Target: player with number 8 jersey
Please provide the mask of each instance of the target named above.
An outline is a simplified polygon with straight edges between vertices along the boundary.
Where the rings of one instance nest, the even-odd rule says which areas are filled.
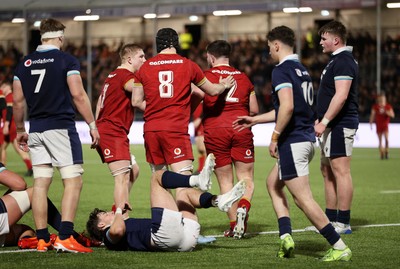
[[[177,32],[170,28],[162,28],[157,32],[156,41],[157,50],[159,54],[147,60],[135,74],[135,86],[132,92],[132,105],[144,110],[144,136],[147,162],[151,164],[153,171],[162,168],[166,165],[170,165],[173,171],[191,173],[193,157],[192,148],[188,128],[190,116],[191,82],[208,94],[217,95],[233,85],[233,77],[225,78],[214,84],[207,79],[199,66],[192,61],[177,54],[179,47],[179,40]]]

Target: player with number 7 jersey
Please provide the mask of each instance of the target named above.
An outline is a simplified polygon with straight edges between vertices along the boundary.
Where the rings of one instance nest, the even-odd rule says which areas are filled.
[[[13,85],[13,109],[17,132],[17,140],[21,149],[30,153],[32,161],[34,181],[33,188],[32,209],[35,222],[38,245],[37,250],[43,252],[52,249],[49,231],[47,227],[47,198],[54,172],[54,167],[58,169],[63,180],[64,189],[61,204],[62,219],[60,225],[59,234],[55,242],[55,249],[73,252],[92,252],[92,250],[82,246],[71,237],[73,233],[74,221],[82,187],[83,161],[82,145],[75,124],[75,107],[89,126],[92,142],[92,148],[97,147],[100,137],[95,122],[90,102],[82,83],[78,59],[60,50],[64,43],[64,32],[65,26],[59,21],[51,18],[42,20],[40,26],[41,42],[36,51],[25,57],[16,68]],[[28,107],[30,126],[28,135],[24,127],[25,102]]]

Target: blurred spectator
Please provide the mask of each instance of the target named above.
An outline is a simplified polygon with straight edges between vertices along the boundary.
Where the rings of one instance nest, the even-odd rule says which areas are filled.
[[[245,36],[230,40],[232,47],[231,65],[236,68],[245,72],[254,85],[261,113],[267,112],[272,109],[271,90],[271,72],[274,65],[271,60],[264,35],[252,40]],[[359,64],[360,71],[359,94],[359,113],[361,121],[368,122],[371,107],[376,97],[376,53],[376,38],[366,31],[355,31],[348,34],[348,44],[354,47],[354,54]],[[382,38],[381,88],[386,90],[388,102],[392,104],[395,114],[400,114],[400,36],[394,37],[386,36]],[[119,58],[117,53],[122,44],[115,42],[111,46],[100,40],[97,45],[92,46],[92,100],[97,100],[102,84],[108,74],[118,63]],[[329,59],[328,55],[322,53],[318,39],[315,46],[310,43],[315,40],[311,36],[313,29],[308,29],[302,40],[302,63],[308,68],[314,84],[314,89],[318,89],[321,72]],[[12,80],[15,65],[22,55],[13,45],[5,48],[0,45],[0,81],[5,79]],[[63,49],[78,58],[81,64],[81,74],[85,88],[87,84],[87,45],[83,44],[79,46],[70,42]],[[198,46],[191,46],[186,56],[195,62],[203,69],[207,69],[207,64],[204,60],[205,47],[211,41],[207,40],[201,40]],[[153,55],[153,45],[150,41],[145,44],[140,44],[144,49],[147,58]],[[139,111],[135,115],[136,119],[141,120],[143,114]],[[93,101],[93,110],[95,105]]]

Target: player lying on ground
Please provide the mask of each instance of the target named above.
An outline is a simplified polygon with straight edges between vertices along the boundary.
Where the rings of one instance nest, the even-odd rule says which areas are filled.
[[[237,183],[232,190],[222,195],[213,195],[206,191],[210,188],[212,172],[215,164],[214,156],[210,154],[206,160],[204,170],[198,175],[185,175],[163,170],[158,171],[152,174],[151,183],[151,218],[145,219],[126,218],[125,212],[131,207],[126,204],[118,205],[116,212],[106,212],[96,208],[90,215],[87,225],[87,229],[92,237],[103,241],[108,249],[115,250],[148,251],[190,251],[195,248],[200,231],[200,227],[195,212],[195,208],[202,208],[217,207],[222,211],[227,212],[234,202],[240,199],[243,195],[246,187],[244,180]],[[174,189],[184,187],[185,199],[180,201],[184,204],[184,210],[179,211],[178,206],[173,196],[167,189]]]
[[[24,249],[36,249],[38,241],[35,235],[35,231],[30,226],[16,223],[22,218],[24,214],[30,210],[33,189],[32,187],[26,188],[26,184],[23,178],[17,174],[11,171],[6,169],[4,165],[0,162],[0,184],[4,185],[10,189],[0,199],[0,247],[5,246],[18,246]],[[48,199],[48,222],[54,229],[58,231],[61,221],[61,215],[53,203]],[[99,246],[101,242],[95,240],[91,240],[82,234],[74,232],[74,236],[83,246]],[[52,237],[55,241],[55,236]]]

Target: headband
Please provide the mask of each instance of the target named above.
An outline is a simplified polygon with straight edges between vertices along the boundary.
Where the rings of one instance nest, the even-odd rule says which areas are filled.
[[[41,37],[43,39],[48,39],[52,38],[63,37],[64,35],[64,31],[60,30],[58,31],[52,31],[43,33]]]

